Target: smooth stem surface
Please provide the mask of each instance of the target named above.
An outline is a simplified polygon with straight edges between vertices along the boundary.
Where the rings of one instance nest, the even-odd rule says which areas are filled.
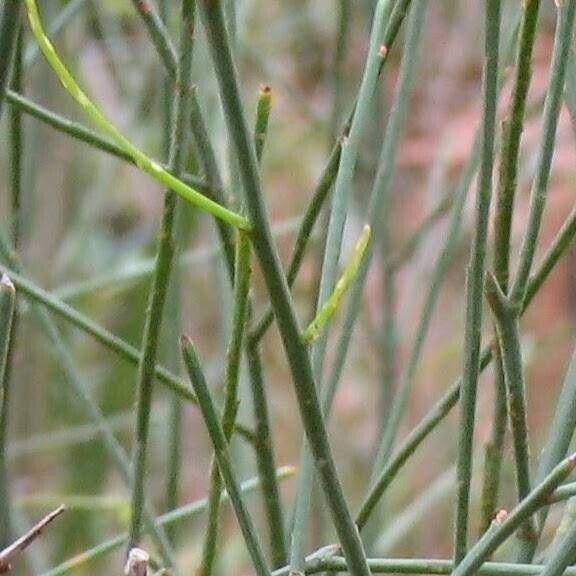
[[[155,179],[198,207],[238,228],[245,229],[249,227],[246,219],[204,196],[164,169],[161,164],[151,159],[124,137],[112,123],[108,121],[80,87],[68,70],[43,31],[37,6],[35,0],[25,0],[30,24],[36,39],[44,55],[64,87],[96,125],[111,137],[116,145],[132,158],[137,166]]]
[[[268,126],[272,103],[272,91],[270,86],[264,86],[259,91],[256,114],[254,133],[254,143],[256,155],[259,164],[261,164],[264,147],[268,130]]]
[[[513,440],[517,481],[517,491],[518,501],[522,501],[531,492],[529,445],[524,376],[520,343],[520,337],[518,317],[518,311],[513,309],[508,300],[500,288],[496,279],[492,274],[488,274],[486,281],[486,296],[494,314],[496,325],[508,400],[508,411]],[[534,538],[535,530],[534,519],[530,518],[519,533],[519,537],[526,541]]]
[[[260,576],[269,576],[269,570],[254,526],[243,500],[240,486],[233,469],[229,452],[227,439],[214,407],[197,354],[191,341],[184,337],[181,343],[182,353],[189,376],[196,393],[204,421],[215,451],[215,456],[222,479],[227,490],[256,572]]]
[[[398,144],[404,122],[416,65],[420,37],[425,13],[426,1],[417,1],[412,6],[408,24],[406,44],[401,66],[400,74],[388,125],[379,159],[378,168],[372,187],[367,215],[369,225],[375,229],[379,226],[382,212],[387,209],[386,200]],[[344,314],[343,325],[333,366],[327,381],[321,388],[323,413],[327,418],[340,378],[340,372],[346,356],[354,325],[360,306],[360,302],[365,281],[373,253],[369,245],[353,281]],[[296,570],[301,569],[304,558],[304,539],[309,510],[313,478],[312,464],[308,448],[304,447],[301,457],[301,469],[295,506],[291,561],[292,568]],[[313,349],[313,364],[319,379],[323,363],[324,344]],[[379,16],[385,17],[387,13]],[[377,10],[375,17],[379,15]]]
[[[252,394],[255,425],[255,448],[257,465],[262,484],[262,492],[264,499],[264,506],[270,533],[270,548],[273,567],[277,568],[285,564],[287,560],[287,547],[282,508],[278,485],[274,474],[275,466],[275,460],[272,442],[272,432],[265,388],[263,368],[261,361],[258,343],[248,342],[246,352]]]
[[[368,562],[373,574],[406,574],[435,575],[439,576],[451,574],[453,567],[451,560],[420,558],[411,559],[369,558]],[[540,565],[518,564],[499,562],[485,562],[478,570],[477,575],[482,576],[539,576],[544,567]],[[310,559],[306,564],[306,574],[315,574],[325,572],[335,573],[346,572],[347,568],[345,559],[334,555],[324,555],[318,558]],[[272,576],[289,576],[289,567],[274,572]],[[566,576],[576,576],[576,567],[570,567],[564,572]]]
[[[7,462],[7,452],[9,405],[10,393],[7,383],[6,373],[12,334],[12,325],[15,307],[15,288],[7,275],[1,275],[0,280],[0,549],[8,545],[11,537],[10,530],[11,525],[10,518],[10,495]]]
[[[496,207],[494,223],[494,274],[503,292],[507,294],[510,256],[510,238],[514,208],[514,202],[517,183],[518,160],[521,136],[523,131],[528,89],[531,81],[532,57],[540,0],[527,0],[521,4],[522,15],[515,66],[515,74],[509,112],[504,123],[500,156],[499,175],[495,201]]]
[[[305,345],[301,340],[299,326],[292,303],[290,293],[272,237],[264,205],[255,152],[240,99],[237,75],[233,62],[220,1],[201,0],[202,14],[212,57],[215,67],[228,130],[235,149],[244,190],[246,206],[252,223],[251,240],[265,280],[291,370],[301,416],[315,460],[335,526],[344,552],[353,571],[360,576],[369,574],[362,545],[345,500],[330,448],[310,362]]]
[[[170,77],[173,81],[177,81],[178,63],[178,58],[175,49],[169,36],[165,25],[157,9],[152,0],[132,0],[132,3],[143,21],[154,47]]]
[[[495,201],[496,205],[494,221],[494,252],[493,263],[495,278],[505,294],[508,289],[510,251],[510,237],[512,226],[517,177],[520,142],[523,129],[527,98],[531,77],[532,57],[540,0],[529,0],[521,5],[522,15],[516,56],[514,81],[508,115],[504,123],[500,156],[499,175]],[[494,406],[491,437],[486,446],[482,494],[482,508],[481,531],[487,529],[496,510],[498,497],[507,418],[504,370],[501,364],[501,354],[496,357],[496,367],[494,375]]]
[[[482,156],[478,187],[473,241],[466,283],[466,312],[464,342],[463,374],[461,396],[458,450],[457,495],[454,537],[454,559],[456,565],[466,554],[469,514],[469,503],[472,472],[472,453],[476,400],[476,393],[479,371],[484,266],[487,247],[488,224],[492,187],[492,177],[498,89],[498,59],[500,28],[500,0],[487,0],[485,18],[484,81],[484,95],[482,127]]]
[[[556,132],[564,87],[564,82],[576,10],[576,0],[564,0],[557,5],[557,21],[551,67],[550,78],[544,106],[542,131],[538,153],[537,170],[533,184],[530,199],[530,206],[526,228],[520,252],[519,262],[513,284],[510,290],[510,298],[513,304],[522,302],[526,291],[526,287],[535,253],[546,200]]]
[[[356,102],[330,153],[329,157],[302,221],[302,226],[299,232],[287,271],[287,279],[289,286],[293,284],[302,262],[305,251],[314,225],[326,198],[337,177],[342,157],[343,144],[347,142],[357,104]],[[390,0],[381,13],[381,19],[387,23],[383,41],[381,45],[381,55],[378,70],[378,76],[381,74],[389,52],[394,43],[412,0],[400,0],[395,3]],[[271,307],[258,323],[256,328],[251,332],[251,338],[260,339],[271,324],[274,318]]]
[[[18,35],[20,28],[19,23],[22,0],[4,0],[0,17],[0,117],[2,116],[4,97],[10,77],[13,55],[15,51]]]
[[[560,395],[556,405],[556,410],[551,423],[546,443],[539,459],[535,482],[539,483],[568,452],[569,448],[576,426],[576,350],[570,362]],[[536,532],[532,540],[519,542],[518,560],[523,563],[532,561],[535,552],[547,517],[548,507],[541,508],[537,515]],[[560,492],[561,488],[555,492]]]
[[[142,354],[138,367],[136,417],[136,435],[133,458],[134,478],[132,497],[129,549],[139,544],[142,530],[142,513],[144,500],[149,427],[157,353],[165,302],[169,287],[171,269],[174,251],[177,198],[175,192],[169,189],[165,193],[154,274],[149,295],[142,342]],[[176,86],[172,106],[172,134],[170,139],[169,166],[178,176],[183,170],[185,159],[185,128],[187,117],[187,93],[190,89],[191,77],[195,0],[182,0],[180,54]]]
[[[349,286],[356,278],[371,237],[371,230],[370,225],[366,224],[333,290],[320,309],[310,323],[302,333],[302,339],[306,342],[312,341],[319,337],[322,329],[330,320],[338,308]]]
[[[234,429],[238,405],[238,384],[242,346],[247,314],[250,277],[250,248],[249,241],[245,233],[239,231],[237,240],[236,257],[234,279],[234,305],[231,335],[227,353],[227,360],[225,382],[225,399],[221,418],[223,431],[227,442],[229,442]],[[222,484],[216,461],[211,462],[207,529],[203,547],[201,564],[197,574],[204,576],[209,576],[212,572],[216,554],[219,519],[219,506],[222,490]]]
[[[460,395],[461,379],[458,379],[406,437],[382,471],[364,500],[356,519],[359,529],[363,528],[373,512],[378,502],[399,471],[420,445],[458,402]],[[576,209],[574,209],[566,220],[544,256],[539,266],[528,283],[525,300],[522,309],[523,314],[549,275],[576,235]],[[483,350],[480,356],[479,371],[484,370],[492,360],[494,342]]]
[[[453,576],[471,576],[496,549],[537,511],[539,507],[546,504],[548,498],[559,484],[568,477],[576,465],[576,456],[571,456],[556,466],[543,482],[538,485],[530,494],[511,511],[495,530],[490,530],[484,534],[480,540],[474,545],[452,573]]]

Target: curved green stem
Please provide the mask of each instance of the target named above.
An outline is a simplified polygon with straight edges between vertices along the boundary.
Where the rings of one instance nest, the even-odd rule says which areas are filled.
[[[104,116],[80,87],[56,52],[43,30],[37,6],[35,0],[25,0],[31,29],[44,55],[60,80],[64,87],[97,126],[110,136],[114,143],[128,155],[132,158],[136,165],[166,187],[174,191],[203,210],[221,219],[238,228],[249,230],[251,225],[244,217],[227,209],[198,192],[170,173],[159,163],[151,159],[134,145],[108,120]]]

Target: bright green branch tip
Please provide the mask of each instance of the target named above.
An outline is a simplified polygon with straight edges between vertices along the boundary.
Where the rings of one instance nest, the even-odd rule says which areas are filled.
[[[302,333],[302,340],[307,343],[315,339],[319,336],[321,330],[334,314],[350,284],[357,274],[370,239],[371,233],[371,228],[367,223],[363,229],[362,233],[355,246],[349,260],[344,268],[343,272],[332,293],[308,326]]]
[[[45,34],[41,22],[36,0],[25,0],[30,25],[40,49],[65,88],[97,126],[109,135],[118,146],[134,160],[135,164],[165,186],[173,190],[184,198],[207,212],[239,229],[250,230],[250,223],[246,218],[229,210],[206,197],[166,171],[161,165],[148,157],[120,133],[118,129],[109,121],[103,115],[78,84],[56,52],[52,44]]]

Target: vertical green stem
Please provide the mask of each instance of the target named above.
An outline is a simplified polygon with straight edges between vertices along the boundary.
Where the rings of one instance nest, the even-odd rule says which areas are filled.
[[[545,206],[556,132],[561,104],[568,57],[574,24],[576,8],[576,0],[563,0],[557,3],[557,21],[549,82],[545,102],[543,116],[543,124],[537,163],[537,171],[532,187],[527,226],[520,251],[519,262],[513,284],[510,290],[510,299],[512,303],[522,302],[526,292],[526,288],[536,249],[543,212]]]
[[[510,238],[513,216],[520,142],[524,121],[528,89],[530,84],[532,57],[540,0],[529,0],[521,4],[522,16],[516,58],[515,77],[508,116],[504,123],[498,185],[496,195],[496,206],[494,222],[494,276],[505,294],[508,289],[510,250]],[[482,511],[481,530],[487,529],[496,510],[507,416],[504,371],[501,365],[501,355],[497,353],[494,380],[494,408],[491,438],[486,447],[482,497]]]
[[[494,276],[489,273],[486,283],[486,296],[494,314],[495,318],[508,398],[508,410],[513,439],[517,479],[518,501],[522,501],[529,493],[531,489],[529,448],[525,393],[524,375],[523,371],[518,318],[520,310],[514,310],[499,286]],[[534,538],[535,528],[532,517],[519,532],[519,537],[524,540],[530,540]]]
[[[165,193],[162,220],[160,227],[157,257],[148,304],[143,337],[143,350],[138,369],[138,386],[136,436],[134,451],[134,484],[132,494],[132,508],[129,548],[138,545],[141,535],[149,423],[151,408],[157,351],[165,301],[168,290],[174,247],[174,231],[176,216],[177,196],[174,191],[168,189]],[[183,0],[182,7],[180,60],[172,110],[173,114],[169,164],[171,171],[180,174],[183,170],[185,156],[184,139],[185,121],[187,117],[187,93],[190,87],[191,63],[193,36],[192,36],[195,0]]]
[[[486,23],[484,61],[484,91],[482,156],[477,197],[474,236],[467,277],[464,358],[459,432],[457,496],[454,549],[454,560],[457,565],[466,554],[469,511],[470,488],[472,473],[472,451],[477,387],[479,368],[483,291],[483,279],[488,229],[488,222],[491,197],[498,81],[498,58],[500,27],[500,0],[486,0]]]
[[[259,164],[261,164],[264,147],[268,131],[269,118],[271,110],[272,100],[272,91],[270,86],[264,86],[259,91],[256,114],[254,133],[254,142],[257,160]]]
[[[574,351],[565,379],[562,389],[556,405],[556,410],[550,428],[547,440],[539,460],[535,481],[537,484],[565,457],[568,452],[573,435],[576,428],[576,353]],[[541,508],[537,515],[536,532],[533,539],[529,541],[519,542],[518,561],[524,563],[532,561],[535,552],[547,517],[548,507]]]
[[[253,342],[248,342],[246,349],[251,385],[255,423],[255,440],[256,460],[261,481],[266,513],[270,532],[270,544],[273,568],[279,568],[286,563],[287,551],[281,502],[275,473],[276,469],[268,410],[263,373],[258,344]]]
[[[166,70],[173,81],[177,81],[178,67],[178,58],[175,50],[165,25],[157,9],[152,0],[132,0],[133,4],[146,26],[147,31],[154,46]]]
[[[16,47],[18,33],[20,29],[19,22],[20,16],[21,0],[4,0],[0,17],[0,118],[2,113],[5,92],[8,85],[11,71],[13,55]]]
[[[9,409],[9,403],[10,395],[6,376],[9,352],[12,334],[12,325],[15,307],[15,288],[8,276],[2,275],[0,279],[0,550],[9,544],[11,536],[10,507],[10,494],[7,464],[7,444]]]
[[[305,345],[301,340],[299,326],[292,303],[290,293],[272,237],[264,205],[255,152],[250,137],[239,94],[237,74],[233,64],[220,1],[201,0],[202,13],[219,84],[222,102],[231,139],[235,147],[245,194],[245,200],[253,228],[250,233],[255,253],[260,263],[288,359],[302,419],[344,553],[353,572],[360,576],[369,574],[362,545],[345,500],[334,463],[320,407],[309,357]]]
[[[234,278],[234,303],[232,329],[227,355],[227,365],[226,369],[224,406],[221,419],[223,432],[228,443],[232,435],[236,418],[238,403],[238,385],[242,345],[247,317],[250,274],[250,248],[248,236],[243,232],[238,232]],[[207,529],[203,547],[201,564],[198,572],[198,576],[209,576],[212,572],[216,555],[220,505],[222,490],[222,482],[216,461],[211,462],[210,477]]]
[[[270,573],[252,521],[242,498],[239,482],[236,478],[231,461],[226,436],[219,420],[208,389],[197,354],[191,341],[186,338],[182,338],[181,345],[185,364],[198,399],[199,405],[209,434],[213,444],[219,471],[233,506],[243,535],[255,569],[258,576],[269,576]]]

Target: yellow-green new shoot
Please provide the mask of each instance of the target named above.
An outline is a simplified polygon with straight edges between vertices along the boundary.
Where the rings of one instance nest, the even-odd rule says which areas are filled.
[[[119,131],[100,111],[81,88],[58,55],[54,47],[43,30],[36,0],[25,0],[28,17],[32,31],[43,54],[65,88],[95,124],[112,138],[114,142],[132,158],[137,166],[165,186],[173,190],[181,196],[207,212],[237,228],[250,229],[249,221],[244,217],[230,210],[211,200],[169,173],[157,162],[148,157],[125,137]]]
[[[362,233],[354,248],[349,260],[346,265],[341,276],[336,285],[332,293],[320,310],[302,334],[302,338],[304,342],[310,342],[319,336],[321,330],[334,314],[340,303],[350,284],[355,277],[358,271],[371,236],[371,229],[369,225],[365,225]]]

